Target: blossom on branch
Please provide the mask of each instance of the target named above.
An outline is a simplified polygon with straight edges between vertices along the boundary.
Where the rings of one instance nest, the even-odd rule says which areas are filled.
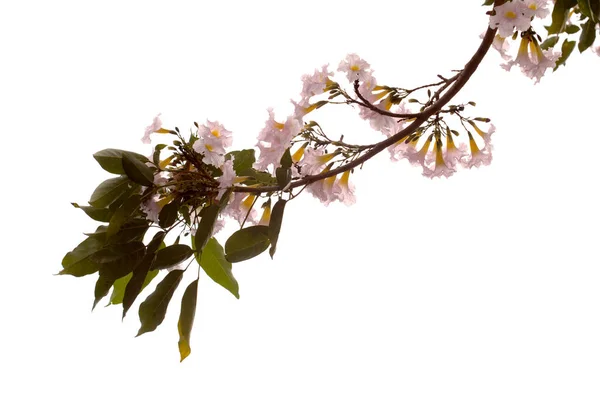
[[[556,67],[556,62],[560,56],[560,52],[556,52],[552,50],[543,51],[534,36],[524,36],[521,40],[516,58],[500,66],[508,71],[515,65],[519,66],[523,74],[534,80],[537,85],[547,69]]]
[[[465,155],[460,161],[464,168],[480,167],[482,165],[489,165],[492,160],[492,153],[493,147],[491,141],[491,136],[495,131],[495,127],[492,123],[487,132],[484,132],[473,123],[472,125],[478,134],[483,138],[484,144],[483,148],[479,149],[479,148],[470,132],[468,132],[469,137],[470,155]]]
[[[236,175],[235,171],[233,167],[233,158],[225,161],[221,168],[223,174],[216,179],[219,183],[219,192],[216,199],[220,200],[226,190],[234,184],[236,180]]]
[[[294,116],[288,116],[287,120],[283,124],[275,120],[273,108],[268,108],[269,117],[264,128],[259,134],[257,146],[260,150],[260,155],[252,167],[258,170],[266,170],[269,165],[273,165],[275,168],[279,167],[281,158],[285,152],[291,145],[292,139],[302,130],[301,120]]]
[[[337,200],[341,201],[348,206],[353,204],[356,202],[356,198],[354,192],[355,189],[353,184],[349,182],[350,170],[343,172],[339,180],[335,181],[332,191],[336,196]]]
[[[326,163],[332,160],[337,154],[336,152],[330,153],[325,153],[323,148],[315,149],[309,146],[304,152],[303,158],[297,163],[300,168],[300,176],[314,175],[320,173],[323,169]]]
[[[344,61],[340,62],[338,67],[338,71],[346,73],[348,80],[352,83],[356,80],[363,81],[367,79],[370,75],[370,65],[366,61],[362,59],[356,54],[352,53],[347,55]]]
[[[516,0],[514,1],[509,1],[501,5],[494,8],[495,14],[496,15],[490,16],[489,25],[492,29],[498,29],[498,35],[504,38],[510,37],[513,33],[515,29],[522,31],[529,29],[534,12],[521,0]]]
[[[158,113],[160,114],[156,115],[153,121],[150,125],[146,127],[144,135],[141,140],[143,144],[151,144],[151,142],[150,135],[162,129],[162,122],[159,117],[162,114]]]
[[[321,70],[315,70],[314,75],[303,75],[302,78],[303,86],[301,94],[301,102],[307,102],[312,96],[322,94],[327,86],[331,84],[330,76],[333,76],[333,72],[328,72],[328,65],[324,65]]]

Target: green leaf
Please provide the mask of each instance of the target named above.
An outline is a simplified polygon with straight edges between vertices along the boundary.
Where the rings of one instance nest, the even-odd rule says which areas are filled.
[[[129,273],[133,271],[143,258],[145,254],[145,245],[141,242],[135,241],[130,243],[115,245],[111,245],[94,254],[90,259],[99,264],[99,273],[101,277],[106,278],[110,281],[111,285],[118,279],[125,276]]]
[[[141,196],[137,194],[134,194],[127,199],[114,213],[111,219],[106,232],[107,238],[110,241],[112,237],[116,235],[120,231],[124,224],[130,220],[130,216],[136,211],[138,210],[140,206]]]
[[[548,34],[558,34],[562,32],[568,19],[569,14],[571,8],[577,5],[577,0],[557,0],[555,3],[552,14],[552,21],[551,25],[546,27]]]
[[[133,157],[142,162],[147,162],[148,158],[142,155],[133,152],[116,149],[106,149],[101,151],[97,152],[93,155],[96,160],[104,170],[114,174],[125,174],[125,170],[123,169],[122,162],[123,155],[127,154]]]
[[[250,226],[242,229],[232,234],[226,242],[225,245],[226,260],[232,263],[247,260],[258,255],[267,249],[270,245],[269,232],[269,226]]]
[[[201,267],[212,280],[226,289],[239,299],[239,286],[237,281],[232,274],[232,264],[225,259],[224,249],[213,236],[207,243],[202,252],[199,260],[197,259]]]
[[[577,3],[579,7],[580,11],[582,15],[591,19],[594,21],[595,16],[593,15],[590,2],[589,0],[577,0]]]
[[[149,244],[145,255],[139,264],[133,269],[132,276],[126,287],[123,300],[123,319],[125,316],[130,307],[131,307],[142,290],[145,282],[148,278],[148,274],[152,271],[150,269],[156,257],[156,252],[161,243],[162,243],[166,233],[162,232],[158,232]]]
[[[123,170],[124,170],[126,175],[134,182],[147,187],[153,186],[154,175],[152,170],[143,162],[139,160],[135,157],[130,154],[124,153],[122,159]]]
[[[271,245],[269,252],[272,259],[274,256],[283,218],[284,209],[287,201],[283,199],[279,199],[274,206],[271,213],[271,217],[269,223],[269,237]]]
[[[225,155],[225,159],[228,160],[234,157],[233,166],[235,172],[237,176],[241,176],[244,171],[251,169],[256,160],[255,157],[255,151],[252,149],[247,149],[245,150],[237,151],[233,151]]]
[[[104,208],[116,200],[125,192],[129,189],[130,180],[125,176],[121,176],[106,180],[99,185],[94,191],[90,199],[89,204],[94,207],[99,208]]]
[[[280,161],[280,164],[281,168],[287,169],[291,168],[292,164],[292,159],[289,147],[284,153]]]
[[[574,49],[576,42],[574,41],[565,40],[562,45],[561,48],[562,55],[561,56],[556,62],[555,66],[553,71],[556,71],[559,67],[561,65],[565,65],[566,61]]]
[[[279,168],[276,168],[276,178],[278,186],[282,189],[284,189],[288,184],[291,180],[292,176],[290,168],[277,167]]]
[[[168,306],[173,294],[181,280],[184,272],[185,271],[177,269],[170,272],[157,286],[154,292],[140,305],[139,312],[139,317],[141,322],[141,326],[138,332],[137,336],[153,331],[161,324],[165,317]]]
[[[193,254],[193,250],[189,246],[181,244],[169,246],[157,252],[156,258],[151,268],[152,269],[162,269],[174,266],[182,262],[188,258]]]
[[[578,49],[580,53],[584,51],[590,47],[594,43],[596,36],[596,23],[589,19],[582,25],[582,30],[578,44]]]
[[[173,200],[162,208],[159,214],[159,223],[160,227],[166,229],[174,224],[178,217],[179,203],[177,200]]]
[[[493,5],[495,0],[485,0],[483,4],[482,5],[482,6],[486,6]]]
[[[580,27],[576,25],[568,24],[567,24],[564,31],[568,34],[573,34],[579,31],[580,29]]]
[[[191,353],[190,340],[191,332],[195,316],[197,300],[198,278],[187,287],[183,295],[181,305],[181,309],[178,324],[179,339],[178,346],[181,358],[180,363]]]
[[[243,171],[238,174],[236,171],[236,175],[249,177],[244,182],[245,185],[252,185],[256,184],[271,185],[277,184],[277,179],[270,174],[271,173],[258,171],[252,168]]]
[[[141,241],[149,227],[149,223],[144,219],[132,219],[121,226],[120,230],[110,239],[113,244],[126,243],[133,241]]]
[[[161,151],[167,146],[164,144],[157,144],[155,147],[153,154],[153,163],[154,163],[156,167],[160,169],[159,165],[160,163],[160,155]]]
[[[98,208],[90,206],[81,206],[76,203],[70,203],[75,207],[80,209],[84,211],[88,216],[97,221],[104,222],[109,222],[113,212],[106,208]]]
[[[99,234],[92,234],[71,251],[65,255],[62,261],[63,270],[58,273],[60,275],[69,274],[77,277],[92,274],[99,270],[98,264],[91,260],[90,257],[102,249],[103,249],[105,242],[105,234],[101,233]]]
[[[212,235],[214,225],[217,219],[220,208],[220,205],[214,204],[204,208],[202,212],[202,217],[197,229],[194,240],[196,244],[195,243],[195,248],[197,252],[201,252],[208,240]]]

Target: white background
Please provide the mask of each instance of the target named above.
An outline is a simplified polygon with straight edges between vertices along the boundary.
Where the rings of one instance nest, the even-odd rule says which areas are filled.
[[[382,153],[352,176],[358,200],[355,206],[332,205],[326,208],[308,194],[288,204],[277,253],[273,261],[266,255],[233,267],[242,294],[239,301],[205,277],[201,278],[191,357],[179,364],[176,322],[181,292],[174,297],[172,309],[158,331],[133,339],[139,325],[134,310],[123,324],[117,307],[91,309],[95,277],[56,276],[63,256],[97,225],[69,202],[85,203],[95,186],[108,176],[90,155],[109,146],[147,153],[139,138],[159,111],[166,126],[188,131],[194,121],[218,120],[234,133],[236,149],[252,147],[272,105],[282,119],[291,109],[289,98],[299,98],[301,76],[328,62],[334,70],[347,53],[354,52],[370,62],[380,83],[413,88],[463,66],[477,47],[488,20],[478,2],[305,1],[288,3],[255,0],[251,2],[49,2],[21,1],[1,4],[0,106],[4,180],[2,200],[2,338],[0,342],[1,412],[12,413],[202,412],[209,413],[597,413],[600,409],[600,286],[597,255],[600,226],[598,193],[598,75],[600,60],[595,54],[574,55],[566,66],[535,85],[517,71],[505,72],[493,50],[456,101],[476,100],[474,115],[491,117],[497,127],[493,165],[431,182],[406,163],[393,163]],[[350,108],[339,106],[318,119],[333,137],[343,133],[348,142],[373,142],[382,138],[360,121]]]

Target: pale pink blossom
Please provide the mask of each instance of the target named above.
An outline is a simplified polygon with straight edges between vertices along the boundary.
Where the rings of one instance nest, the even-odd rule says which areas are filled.
[[[159,214],[162,208],[162,203],[159,203],[159,194],[155,194],[150,197],[140,204],[140,208],[146,215],[147,219],[153,222],[159,222]]]
[[[219,192],[216,199],[221,199],[226,190],[234,184],[236,178],[236,174],[233,165],[233,157],[225,162],[221,167],[223,174],[216,179],[219,183]]]
[[[495,130],[495,126],[491,124],[487,132],[481,131],[478,127],[474,126],[477,133],[483,138],[484,144],[483,148],[479,148],[471,134],[469,136],[470,155],[465,155],[460,161],[464,168],[480,167],[482,165],[489,165],[493,159],[492,154],[493,146],[491,142],[491,137]]]
[[[318,181],[308,185],[305,190],[316,198],[320,200],[323,204],[328,205],[333,201],[337,199],[337,194],[334,193],[333,189],[336,176],[332,176]]]
[[[247,223],[257,223],[257,215],[256,210],[252,207],[255,201],[256,197],[255,195],[242,193],[235,193],[232,200],[223,210],[223,215],[236,219],[241,226],[245,219]]]
[[[336,195],[338,200],[349,206],[356,202],[356,198],[354,193],[355,189],[354,185],[349,182],[350,171],[345,171],[340,178],[340,179],[335,182],[332,191]]]
[[[283,124],[275,120],[273,108],[268,108],[269,117],[264,128],[259,134],[257,146],[260,150],[260,154],[258,159],[255,163],[253,167],[259,170],[265,170],[269,165],[273,165],[275,168],[279,167],[281,158],[285,152],[291,145],[292,139],[301,132],[302,126],[300,120],[294,116],[288,116],[287,120]]]
[[[221,123],[215,121],[211,121],[207,120],[206,124],[198,126],[198,137],[209,141],[212,146],[215,147],[226,148],[232,145],[233,140],[231,131],[225,129]]]
[[[210,139],[205,139],[201,138],[193,143],[193,149],[200,154],[204,155],[203,162],[209,165],[212,165],[218,168],[222,166],[225,160],[224,158],[225,152],[222,146],[218,145],[218,142],[215,147]]]
[[[429,178],[440,177],[444,176],[449,177],[457,171],[450,166],[447,165],[444,159],[441,146],[442,146],[441,141],[437,139],[435,146],[435,166],[433,169],[429,168],[424,168],[423,175]]]
[[[321,70],[315,70],[314,75],[303,75],[302,78],[303,86],[301,94],[302,99],[301,102],[308,101],[312,96],[322,94],[330,81],[329,77],[333,76],[333,72],[328,72],[328,65],[324,65]]]
[[[338,67],[338,71],[345,72],[350,83],[352,83],[356,80],[363,81],[365,77],[370,76],[370,65],[366,61],[362,59],[356,54],[348,54],[345,59],[341,62]]]
[[[158,113],[160,114],[156,115],[152,123],[147,127],[146,127],[144,135],[141,140],[143,144],[151,144],[151,142],[150,135],[158,131],[162,128],[162,122],[159,117],[162,114]]]
[[[556,52],[551,49],[545,51],[541,49],[536,39],[524,37],[521,40],[517,56],[516,58],[500,66],[509,71],[515,65],[519,66],[523,74],[535,80],[536,85],[541,79],[547,69],[555,67],[557,61],[560,56],[560,52]]]
[[[325,164],[333,159],[337,154],[336,152],[332,153],[325,153],[323,148],[315,149],[309,146],[304,152],[303,158],[297,163],[300,168],[300,174],[303,176],[311,175],[315,175],[322,171],[325,167]]]
[[[515,1],[510,1],[494,8],[496,15],[490,16],[489,25],[492,29],[498,28],[498,35],[505,38],[510,37],[513,33],[515,28],[520,31],[524,31],[530,28],[531,18],[533,15],[533,11],[527,7],[523,1],[517,0]]]
[[[548,8],[548,0],[524,0],[524,3],[527,8],[532,11],[534,17],[542,19],[546,17],[550,14],[550,10]]]

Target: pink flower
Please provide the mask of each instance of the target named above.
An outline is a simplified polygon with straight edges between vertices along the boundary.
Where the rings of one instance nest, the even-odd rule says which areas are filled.
[[[490,16],[489,27],[493,29],[498,29],[498,35],[504,38],[510,37],[513,33],[515,28],[520,31],[524,31],[530,28],[531,18],[533,15],[533,11],[526,6],[522,1],[517,0],[515,1],[510,1],[494,8],[496,15]]]
[[[233,165],[233,156],[232,158],[224,162],[221,168],[223,174],[216,179],[219,183],[219,192],[216,199],[221,199],[226,190],[234,184],[236,178],[236,174]]]
[[[303,88],[301,94],[302,99],[301,102],[308,101],[309,98],[315,95],[323,94],[325,88],[331,83],[330,76],[333,76],[333,72],[327,71],[328,65],[323,65],[321,71],[315,70],[313,75],[302,75]]]
[[[337,176],[333,176],[318,181],[308,185],[306,191],[311,194],[316,198],[320,200],[323,204],[328,205],[333,201],[337,199],[337,195],[333,192],[333,187],[336,177]]]
[[[370,74],[370,65],[356,54],[348,54],[344,61],[340,62],[338,67],[338,71],[345,72],[350,83],[352,83],[356,80],[362,81],[366,79]]]
[[[326,154],[322,148],[315,149],[309,146],[304,152],[303,158],[297,163],[300,168],[300,173],[302,176],[313,175],[317,174],[322,171],[326,163],[332,160],[337,154],[336,152]]]
[[[424,168],[423,175],[430,178],[445,176],[446,177],[450,177],[456,170],[446,165],[445,161],[442,154],[441,141],[437,139],[435,146],[435,167],[433,170],[428,168]]]
[[[332,192],[336,195],[338,200],[349,206],[356,202],[356,198],[354,192],[355,189],[353,184],[349,182],[350,171],[348,170],[343,173],[339,180],[335,181]]]
[[[491,142],[491,136],[495,131],[495,126],[492,124],[486,133],[482,132],[477,126],[472,125],[478,134],[483,138],[484,144],[483,148],[479,149],[471,133],[468,133],[471,156],[465,155],[460,161],[464,168],[480,167],[482,165],[489,165],[492,160],[492,154],[493,146]]]
[[[152,124],[147,127],[146,127],[144,135],[141,140],[144,144],[151,144],[151,142],[150,135],[158,131],[162,128],[162,122],[159,118],[161,114],[159,113],[160,114],[156,115],[152,123]]]
[[[209,142],[213,147],[222,149],[224,153],[224,149],[232,145],[232,140],[233,140],[231,131],[226,130],[222,124],[218,122],[214,122],[207,120],[206,124],[198,126],[198,137],[203,138]]]
[[[279,167],[281,158],[287,149],[291,146],[291,141],[296,135],[300,133],[302,126],[298,118],[290,115],[284,123],[280,123],[275,120],[273,109],[269,107],[269,117],[264,128],[259,134],[257,146],[260,150],[259,159],[255,162],[253,167],[258,170],[265,170],[269,165],[273,165],[275,168]]]

